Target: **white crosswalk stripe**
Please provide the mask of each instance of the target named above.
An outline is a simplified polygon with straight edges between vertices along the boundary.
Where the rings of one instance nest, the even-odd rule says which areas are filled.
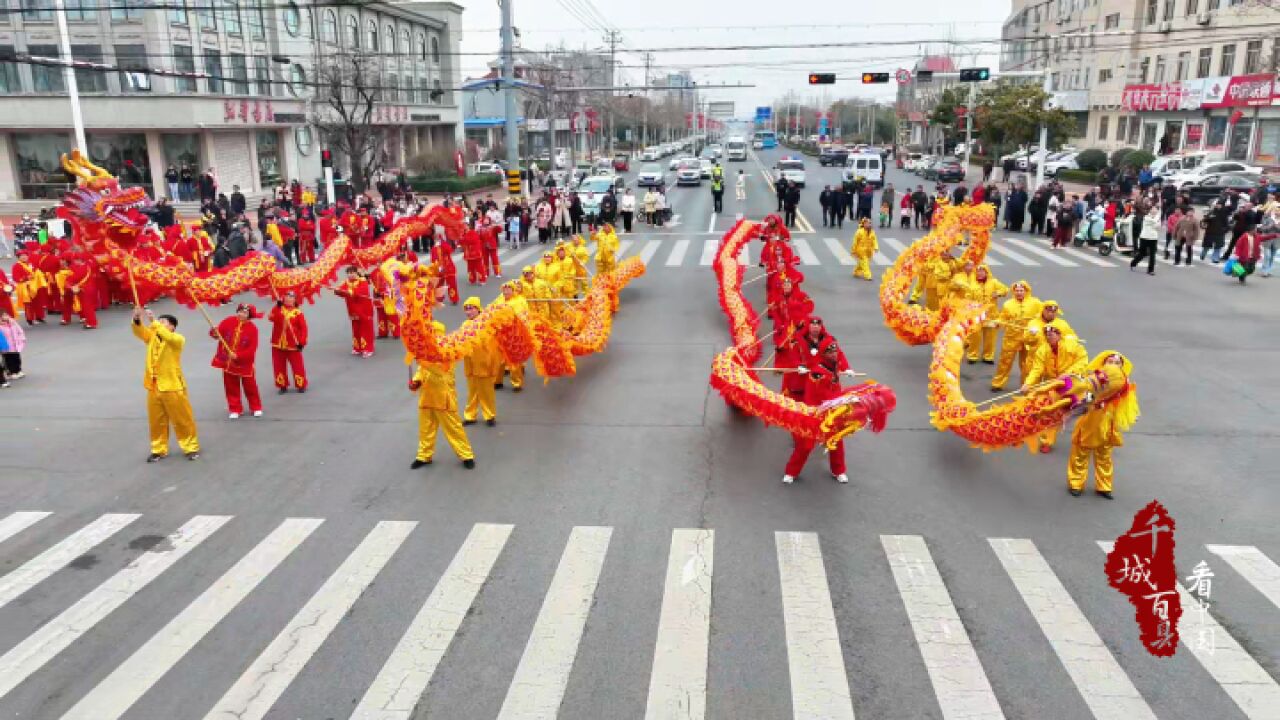
[[[571,678],[588,665],[612,662],[599,643],[583,643],[594,603],[620,588],[636,589],[635,578],[601,586],[617,538],[610,527],[573,527],[553,573],[534,579],[535,595],[522,600],[541,604],[532,626],[510,627],[503,607],[479,606],[500,562],[523,563],[528,549],[512,543],[512,524],[474,524],[439,577],[413,577],[409,597],[424,598],[418,607],[363,598],[418,527],[414,522],[384,521],[313,573],[319,586],[283,627],[254,628],[265,635],[239,638],[231,657],[218,657],[239,673],[206,716],[207,720],[298,714],[277,705],[325,646],[336,643],[339,625],[369,617],[362,602],[396,633],[372,660],[381,667],[348,668],[353,676],[371,677],[352,713],[354,720],[407,720],[421,714],[440,689],[435,682],[449,662],[458,639],[468,630],[528,638],[501,703],[500,719],[552,718],[571,714],[565,701]],[[899,651],[926,672],[932,695],[904,700],[903,715],[992,720],[1029,713],[1018,697],[1001,698],[995,668],[1008,687],[1007,640],[973,632],[957,611],[975,601],[958,593],[922,535],[880,535],[879,548],[844,547],[827,563],[816,532],[776,532],[777,602],[752,602],[762,627],[780,621],[781,633],[759,635],[787,656],[792,717],[853,719],[855,710],[850,683],[878,653]],[[80,697],[70,697],[62,720],[116,720],[136,714],[150,696],[190,687],[183,670],[299,550],[324,541],[322,518],[287,518],[238,556],[186,605],[174,605],[135,650],[116,659],[110,637],[87,638],[88,633],[141,633],[141,627],[120,627],[123,605],[141,602],[161,614],[170,604],[159,598],[139,599],[153,582],[177,566],[225,556],[219,549],[231,539],[229,516],[197,516],[116,572],[108,561],[76,572],[104,573],[99,585],[73,601],[41,593],[30,599],[37,617],[52,617],[0,657],[0,698],[12,703],[54,696],[57,668],[97,663],[106,675]],[[645,692],[645,720],[711,717],[726,711],[715,704],[725,691],[710,680],[733,659],[742,638],[712,644],[712,627],[728,583],[714,587],[715,530],[672,529],[663,572],[642,576],[662,598],[657,616],[636,619],[635,647],[607,645],[609,653],[653,653],[650,671],[616,679],[630,693]],[[1043,635],[1020,638],[1025,653],[1046,642],[1066,671],[1043,680],[1078,692],[1090,714],[1099,718],[1152,718],[1155,714],[1126,674],[1136,659],[1113,656],[1108,647],[1133,639],[1103,638],[1032,540],[993,538],[972,548],[979,554],[993,553],[1011,582],[989,585],[1018,614],[1024,606]],[[1280,696],[1276,679],[1237,640],[1251,630],[1227,603],[1200,614],[1194,599],[1182,587],[1181,653],[1190,654],[1246,718],[1275,718]],[[852,552],[884,553],[893,582],[882,586],[901,603],[874,607],[906,618],[917,647],[877,648],[861,637],[843,637],[838,621],[866,608],[859,595],[834,600],[827,576],[848,580],[836,559]],[[84,527],[58,528],[44,512],[26,512],[0,517],[0,536],[44,542],[50,548],[9,574],[11,599],[139,519],[138,515],[104,515]],[[1239,577],[1280,612],[1280,567],[1255,545],[1205,545],[1222,562],[1216,581]],[[722,573],[760,575],[760,569],[722,563]],[[1175,702],[1189,702],[1172,679],[1166,687]],[[15,716],[56,716],[62,705],[40,714],[17,708]],[[741,598],[729,598],[730,615],[742,611]]]
[[[1027,256],[1016,252],[1000,244],[993,243],[989,246],[988,257],[993,252],[1004,256],[1016,262],[1026,266],[1039,267],[1039,262]]]
[[[886,245],[893,249],[898,256],[907,251],[907,246],[895,238],[889,237],[884,238],[880,238],[880,242],[884,245]]]
[[[660,240],[650,240],[645,245],[638,256],[643,264],[649,265],[653,257],[656,253],[662,243]]]
[[[856,263],[850,254],[840,243],[836,238],[824,238],[824,243],[840,264],[844,266],[851,266]],[[876,258],[884,257],[879,253],[877,253]]]
[[[1048,564],[1029,539],[991,539],[989,543],[1044,634],[1095,717],[1105,720],[1132,720],[1156,717]]]
[[[1103,267],[1115,267],[1115,263],[1102,258],[1094,251],[1086,251],[1073,248],[1064,248],[1065,253],[1070,256],[1091,264]]]
[[[37,630],[0,658],[0,699],[6,695],[169,568],[231,519],[227,516],[197,516],[168,536],[153,550],[148,551],[90,592],[69,608]]]
[[[809,245],[807,240],[803,238],[797,238],[792,241],[795,251],[800,257],[802,264],[812,266],[820,265],[818,258]]]
[[[681,239],[676,241],[666,262],[666,266],[671,267],[682,265],[690,243],[690,240],[686,239]]]
[[[1189,650],[1213,678],[1218,682],[1246,716],[1254,720],[1274,720],[1280,716],[1280,686],[1258,662],[1254,660],[1210,612],[1191,614],[1199,604],[1180,582],[1177,587],[1184,613],[1178,649]],[[1194,637],[1189,629],[1192,623],[1202,623],[1207,630],[1208,643],[1203,644],[1197,641],[1187,642],[1188,637]],[[1099,540],[1098,544],[1107,554],[1113,549],[1114,543]]]
[[[0,609],[26,592],[140,517],[136,514],[108,514],[102,516],[0,579]]]
[[[535,623],[499,714],[498,720],[529,720],[555,717],[560,706],[591,606],[613,529],[605,527],[574,527]]]
[[[418,523],[410,521],[384,521],[379,523],[224,695],[206,716],[204,720],[261,720],[370,584]]]
[[[634,241],[626,240],[620,243],[616,256],[617,259],[620,260],[625,257],[627,253],[634,244]]]
[[[709,239],[704,241],[702,248],[701,257],[699,263],[702,266],[710,266],[714,261],[717,249],[719,245],[719,241],[714,239]]]
[[[1062,257],[1051,250],[1043,249],[1023,240],[1015,238],[1005,238],[1006,242],[1011,243],[1024,250],[1048,260],[1057,265],[1065,267],[1077,267],[1076,263]]]

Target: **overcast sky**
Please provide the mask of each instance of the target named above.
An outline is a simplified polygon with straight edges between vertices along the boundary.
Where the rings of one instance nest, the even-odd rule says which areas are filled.
[[[836,72],[838,84],[825,87],[828,101],[853,96],[892,100],[897,84],[862,86],[860,76],[863,71],[892,71],[910,66],[923,50],[942,53],[949,39],[964,45],[955,49],[960,64],[997,67],[1000,26],[1010,9],[1010,1],[960,2],[953,0],[917,0],[869,2],[746,0],[647,0],[640,2],[613,0],[513,0],[515,21],[524,47],[539,50],[562,41],[573,48],[605,48],[603,25],[619,30],[622,36],[618,57],[622,81],[640,85],[644,76],[644,50],[653,52],[652,77],[687,69],[700,84],[753,84],[757,87],[708,91],[709,99],[735,101],[737,117],[751,117],[755,106],[768,104],[792,90],[816,101],[819,89],[806,84],[810,71]],[[455,0],[464,6],[462,49],[465,54],[461,62],[463,78],[484,74],[489,55],[499,52],[500,11],[496,0]],[[786,46],[860,42],[861,47],[801,47],[758,49],[761,45]],[[753,46],[751,50],[724,50],[725,46]]]

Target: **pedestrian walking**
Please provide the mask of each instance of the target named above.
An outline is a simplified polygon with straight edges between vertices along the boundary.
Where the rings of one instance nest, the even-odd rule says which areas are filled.
[[[1155,272],[1156,255],[1161,223],[1158,215],[1154,212],[1148,212],[1142,217],[1140,234],[1138,238],[1138,247],[1131,262],[1130,269],[1135,270],[1145,257],[1148,263],[1147,274],[1153,276]]]
[[[746,177],[744,171],[740,169],[737,176],[735,186],[736,200],[741,201],[746,201]]]
[[[622,217],[624,232],[628,233],[632,232],[632,227],[636,206],[636,199],[631,189],[627,187],[620,202],[620,213]]]

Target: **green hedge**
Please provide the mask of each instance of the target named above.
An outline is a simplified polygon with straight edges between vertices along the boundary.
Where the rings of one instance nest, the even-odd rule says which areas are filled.
[[[1082,183],[1091,185],[1095,183],[1097,178],[1097,172],[1086,170],[1073,170],[1066,169],[1058,171],[1056,178],[1060,181]]]
[[[455,177],[422,177],[410,178],[408,182],[414,192],[439,192],[458,193],[502,185],[502,179],[495,174],[486,174],[463,178]]]
[[[1081,170],[1086,170],[1096,172],[1101,170],[1107,166],[1108,160],[1107,154],[1101,150],[1095,149],[1090,149],[1080,152],[1076,157],[1076,163]]]

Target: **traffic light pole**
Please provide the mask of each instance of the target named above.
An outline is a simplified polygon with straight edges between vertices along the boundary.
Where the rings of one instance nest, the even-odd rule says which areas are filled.
[[[966,115],[965,140],[965,154],[964,165],[966,177],[969,171],[971,161],[972,149],[972,140],[973,118],[975,102],[976,88],[976,83],[970,83]]]

